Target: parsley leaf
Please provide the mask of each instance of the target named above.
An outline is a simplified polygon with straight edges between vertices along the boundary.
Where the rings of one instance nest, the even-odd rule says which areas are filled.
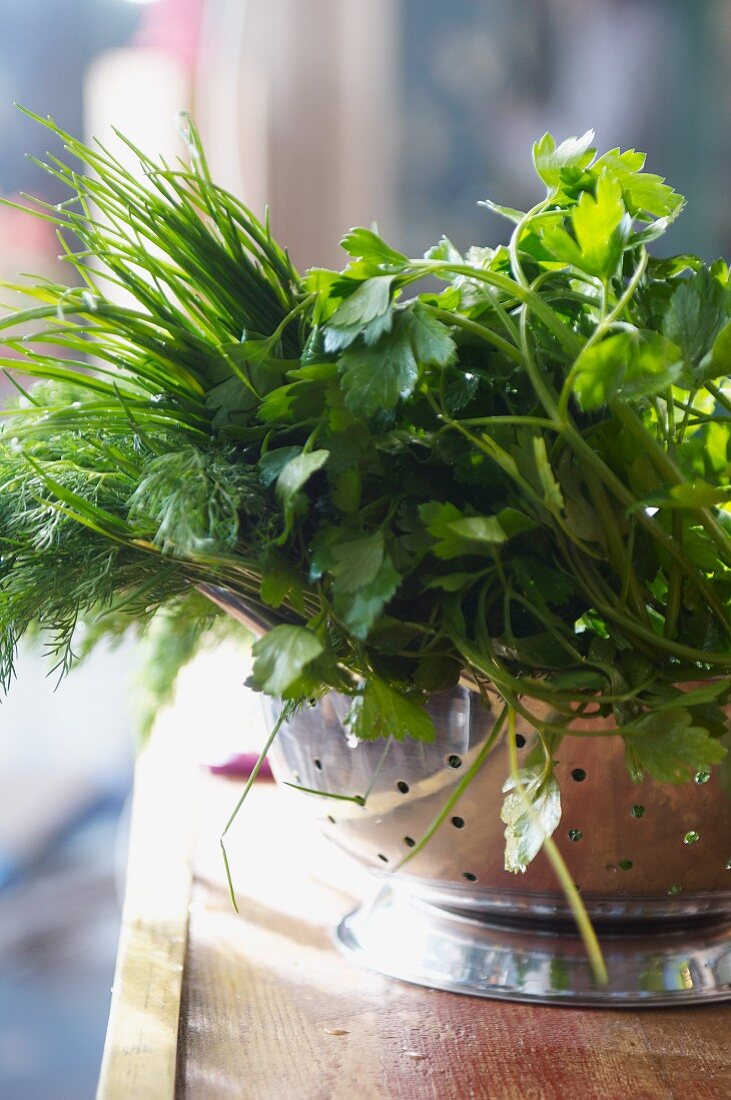
[[[362,693],[354,699],[345,721],[360,740],[372,740],[391,736],[400,741],[407,737],[430,743],[435,737],[434,722],[421,704],[405,696],[378,677],[371,675],[366,682]]]
[[[373,345],[392,327],[391,294],[394,275],[378,275],[360,282],[336,310],[330,319],[324,340],[324,348],[327,353],[334,353],[349,347],[357,337],[361,336],[367,345]]]
[[[633,216],[643,212],[665,220],[665,226],[680,212],[684,204],[684,198],[665,183],[663,177],[650,173],[641,172],[645,162],[645,155],[632,149],[621,152],[615,148],[598,158],[592,168],[597,169],[605,169],[621,184],[627,208]]]
[[[543,766],[519,769],[519,780],[522,785],[522,796],[516,789],[516,781],[511,777],[504,784],[502,792],[506,794],[500,816],[505,825],[505,870],[515,873],[526,871],[528,866],[540,850],[546,837],[552,835],[558,825],[561,815],[560,788],[553,774],[542,780]],[[530,801],[531,811],[525,805],[525,797]]]
[[[725,287],[704,268],[679,282],[671,297],[662,322],[662,332],[680,348],[685,366],[682,382],[689,388],[695,388],[704,381],[726,372],[729,364],[719,362],[720,357],[714,346],[717,337],[729,318],[729,294]]]
[[[342,386],[345,396],[346,405],[352,413],[363,416],[370,416],[383,409],[388,410],[393,409],[401,398],[407,397],[413,392],[419,373],[418,366],[411,344],[409,324],[402,313],[397,316],[392,332],[379,340],[375,347],[369,348],[359,344],[348,349],[339,360]]]
[[[688,779],[697,771],[721,762],[726,755],[726,750],[720,742],[710,737],[707,729],[693,724],[693,715],[689,709],[680,708],[673,710],[664,709],[660,712],[649,712],[622,730],[627,765],[635,781],[640,782],[646,773],[659,782],[678,783]]]
[[[324,466],[329,456],[329,451],[322,449],[309,452],[303,452],[289,459],[279,473],[276,484],[276,493],[283,505],[285,520],[285,527],[280,542],[290,533],[293,525],[296,511],[300,498],[300,491],[312,475]]]
[[[409,263],[407,257],[390,246],[372,230],[360,227],[352,229],[341,240],[341,247],[354,258],[369,261],[378,268],[382,265],[400,268]]]
[[[254,661],[251,675],[246,685],[270,695],[285,697],[297,694],[297,684],[308,665],[323,654],[324,646],[318,637],[310,630],[301,626],[280,625],[273,628],[265,635],[254,643],[252,650]]]
[[[506,541],[508,537],[498,517],[494,516],[464,516],[462,512],[450,503],[430,502],[419,506],[419,514],[428,531],[434,539],[433,552],[439,558],[447,560],[468,554],[479,554]]]
[[[580,353],[575,365],[574,392],[585,410],[597,409],[619,395],[626,399],[660,393],[679,378],[682,368],[680,352],[676,345],[662,335],[649,330],[635,330],[631,332],[623,331],[609,336]]]
[[[447,326],[433,316],[427,308],[417,303],[407,315],[413,350],[419,362],[427,366],[445,367],[454,362],[457,354],[457,348],[454,340],[449,333]]]
[[[595,154],[595,150],[591,146],[594,139],[594,131],[590,130],[581,136],[568,138],[557,147],[553,136],[549,133],[544,134],[542,138],[534,144],[533,153],[534,165],[539,176],[547,185],[550,191],[557,191],[561,183],[561,170],[568,168],[583,168],[590,164]]]

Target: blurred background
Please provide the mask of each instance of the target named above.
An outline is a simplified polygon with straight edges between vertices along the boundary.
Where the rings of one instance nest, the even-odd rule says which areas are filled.
[[[337,242],[349,226],[375,223],[393,245],[416,256],[446,233],[459,248],[504,240],[504,226],[475,202],[487,196],[516,207],[539,197],[530,162],[530,144],[548,128],[560,139],[595,127],[599,146],[645,149],[649,165],[688,197],[687,211],[662,244],[668,251],[694,250],[708,259],[731,252],[731,206],[725,198],[731,155],[731,4],[718,0],[386,0],[0,0],[0,194],[15,201],[24,191],[56,203],[67,195],[25,155],[45,157],[49,136],[12,106],[17,101],[80,136],[108,139],[113,123],[147,151],[173,158],[181,152],[172,119],[181,107],[193,112],[204,136],[213,176],[260,214],[269,203],[275,233],[300,265],[343,265]],[[0,708],[0,1097],[9,1100],[82,1100],[93,1095],[105,1029],[119,918],[119,879],[123,876],[125,803],[131,780],[137,694],[132,645],[96,654],[56,691],[42,654],[30,647],[22,654],[17,683]],[[212,757],[255,748],[258,725],[239,705],[246,656],[232,651],[202,657],[184,676],[185,708]],[[0,210],[0,278],[13,281],[19,272],[65,278],[48,225],[7,208]]]

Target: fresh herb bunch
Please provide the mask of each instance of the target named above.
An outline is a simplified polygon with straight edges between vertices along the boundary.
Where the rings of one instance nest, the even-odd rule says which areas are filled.
[[[359,738],[434,736],[424,700],[465,678],[479,691],[489,683],[537,729],[532,790],[545,791],[557,742],[585,711],[613,717],[633,776],[676,782],[722,760],[731,667],[731,291],[725,262],[707,266],[695,256],[652,259],[646,249],[680,213],[684,202],[633,150],[596,155],[592,133],[557,144],[549,134],[534,146],[534,164],[546,196],[527,213],[486,203],[514,224],[509,246],[471,248],[464,256],[445,238],[420,259],[409,259],[368,229],[353,229],[341,242],[352,260],[343,271],[296,272],[264,223],[211,181],[195,130],[184,121],[191,166],[157,164],[135,149],[146,180],[141,184],[105,146],[89,148],[47,123],[90,174],[52,158],[44,167],[69,186],[72,198],[59,209],[36,204],[33,212],[55,224],[81,287],[44,282],[22,288],[36,303],[3,319],[6,369],[42,379],[21,395],[5,426],[0,449],[0,672],[8,682],[18,639],[33,622],[45,627],[65,668],[77,619],[146,625],[159,608],[190,623],[209,614],[191,595],[202,582],[226,587],[278,623],[254,647],[253,687],[298,703],[333,689],[353,696],[348,722]],[[24,336],[27,322],[46,327]]]

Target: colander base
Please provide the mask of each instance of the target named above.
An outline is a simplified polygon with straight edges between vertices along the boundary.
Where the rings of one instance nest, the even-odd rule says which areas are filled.
[[[390,977],[433,988],[481,997],[538,1003],[603,1007],[654,1007],[731,1000],[731,924],[726,920],[652,922],[641,928],[616,929],[600,936],[609,975],[608,985],[597,986],[579,936],[566,930],[565,924],[553,925],[550,920],[477,919],[429,904],[410,893],[407,886],[389,884],[380,888],[373,900],[346,916],[336,930],[337,946],[360,965]]]

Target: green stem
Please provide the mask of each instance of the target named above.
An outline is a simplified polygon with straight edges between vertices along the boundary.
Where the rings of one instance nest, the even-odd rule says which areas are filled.
[[[463,275],[497,288],[527,304],[541,322],[568,352],[575,355],[581,350],[583,343],[561,320],[557,314],[545,302],[540,296],[527,287],[515,282],[510,276],[501,273],[473,267],[465,264],[452,264],[445,261],[413,260],[414,265],[423,269],[424,274],[431,274],[440,271]]]
[[[448,325],[456,326],[477,336],[481,339],[490,343],[513,361],[517,363],[522,363],[522,357],[518,348],[488,328],[459,314],[435,307],[427,306],[431,314],[439,320]]]
[[[685,573],[713,610],[727,631],[731,631],[726,611],[714,592],[682,549],[670,535],[643,508],[635,512],[638,521],[674,560],[678,561]],[[579,458],[583,460],[587,468],[593,469],[616,498],[627,508],[635,509],[637,501],[635,496],[602,460],[597,455],[573,425],[567,423],[563,430],[564,437]]]
[[[713,396],[717,403],[726,409],[731,414],[731,401],[720,388],[710,381],[706,381],[705,387],[709,393]]]
[[[686,480],[679,469],[627,403],[615,398],[609,405],[612,412],[622,424],[643,446],[645,451],[658,472],[672,485],[688,484]],[[698,508],[692,510],[724,557],[727,563],[731,565],[731,539],[723,530],[708,508]]]
[[[628,594],[635,611],[643,621],[648,622],[646,602],[618,527],[618,520],[611,506],[606,491],[594,472],[587,469],[585,473],[585,480],[605,536],[610,558],[618,576],[627,587]]]
[[[640,260],[634,272],[623,293],[611,311],[606,312],[606,300],[607,292],[606,283],[603,284],[602,305],[602,311],[599,323],[581,350],[585,351],[598,341],[617,320],[629,303],[647,267],[648,255],[644,248]],[[573,389],[573,385],[576,375],[582,366],[578,358],[571,367],[563,385],[559,401],[558,413],[559,419],[563,422],[568,418],[568,405]]]
[[[492,730],[474,760],[437,815],[408,854],[394,867],[393,871],[397,872],[419,853],[420,853],[442,824],[467,788],[479,772],[493,747],[503,726],[509,709],[506,703],[497,719]]]
[[[597,985],[607,985],[608,977],[605,961],[593,925],[567,866],[557,846],[550,835],[545,833],[542,822],[526,792],[520,773],[517,751],[515,709],[508,707],[508,746],[511,777],[517,794],[524,806],[526,812],[544,835],[543,848],[552,866],[574,918],[588,956]]]
[[[231,900],[234,910],[238,913],[238,908],[224,839],[235,820],[256,780],[269,751],[285,720],[287,712],[283,709],[264,745],[253,768],[242,793],[221,834],[219,840],[222,852],[227,882]]]
[[[668,580],[668,590],[664,629],[664,636],[673,638],[676,634],[678,620],[682,602],[682,571],[677,561],[673,560],[670,564]],[[676,510],[672,516],[672,536],[681,546],[683,539],[683,530],[682,515]]]

